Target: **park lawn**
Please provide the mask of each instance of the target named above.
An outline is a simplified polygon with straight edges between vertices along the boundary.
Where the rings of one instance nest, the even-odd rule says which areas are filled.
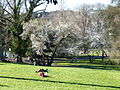
[[[120,73],[119,66],[116,66],[117,68],[113,67],[114,66],[92,64],[76,63],[63,63],[55,64],[56,66],[49,67],[37,66],[22,64],[6,63],[0,62],[0,90],[120,90]],[[38,73],[35,73],[35,71],[41,68],[46,69],[46,68],[49,69],[49,77],[40,77],[39,78]],[[75,66],[76,64],[76,67],[72,67]]]

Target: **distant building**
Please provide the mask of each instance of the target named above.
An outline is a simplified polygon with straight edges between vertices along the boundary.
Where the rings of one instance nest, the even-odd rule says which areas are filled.
[[[40,18],[46,16],[50,15],[49,14],[49,12],[43,12],[45,11],[41,12],[37,12],[33,13],[33,18]]]

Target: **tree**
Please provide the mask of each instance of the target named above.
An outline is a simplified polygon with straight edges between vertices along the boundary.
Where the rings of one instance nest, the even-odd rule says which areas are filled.
[[[6,21],[4,19],[0,18],[0,60],[5,61],[5,59],[3,54],[5,45],[5,42],[7,31],[5,27]],[[0,1],[0,17],[4,17],[5,14],[4,13],[3,7]]]
[[[106,26],[107,30],[108,28],[109,34],[108,32],[109,36],[111,34],[113,38],[113,41],[116,41],[120,33],[119,32],[120,28],[119,27],[119,19],[120,11],[119,13],[120,7],[118,6],[113,7],[115,6],[110,6],[105,10],[104,11],[104,20],[106,20],[106,24],[105,22]]]
[[[64,51],[63,48],[65,49],[69,47],[68,46],[72,43],[72,45],[76,41],[78,34],[79,36],[80,30],[79,32],[79,27],[76,26],[74,22],[74,16],[71,11],[69,12],[65,11],[63,12],[58,12],[54,14],[49,18],[48,19],[49,15],[47,18],[44,18],[32,20],[28,23],[25,23],[24,25],[24,29],[25,29],[21,36],[24,38],[30,38],[30,39],[32,43],[32,47],[34,51],[36,51],[37,54],[43,56],[41,57],[48,55],[46,54],[50,54],[51,55],[51,59],[47,60],[47,62],[46,63],[44,58],[43,62],[44,61],[42,65],[51,65],[53,63],[53,59],[62,48],[62,51]]]
[[[0,17],[3,18],[5,20],[6,20],[10,23],[6,24],[9,25],[9,31],[10,31],[13,38],[12,39],[10,45],[11,46],[13,51],[20,57],[18,60],[17,58],[17,62],[22,62],[22,58],[20,58],[24,55],[25,55],[26,49],[27,51],[28,42],[21,39],[21,37],[19,36],[23,31],[23,27],[22,23],[24,22],[28,22],[31,18],[33,14],[35,8],[43,4],[47,4],[46,5],[45,9],[41,10],[38,11],[44,11],[49,3],[51,1],[52,3],[52,0],[12,0],[13,1],[9,0],[5,0],[5,2],[3,4],[5,8],[4,7],[4,11],[8,14],[6,14],[6,17]],[[56,6],[57,3],[57,0],[53,0],[53,2]]]
[[[120,60],[119,53],[120,52],[119,48],[119,44],[120,38],[119,40],[120,36],[120,26],[119,28],[120,24],[120,6],[110,6],[105,10],[104,10],[103,14],[104,12],[104,19],[106,23],[105,24],[107,29],[108,35],[110,39],[112,47],[111,50],[111,58],[114,63],[120,64]]]
[[[94,12],[91,13],[91,19],[92,17],[91,24],[92,22],[90,29],[91,29],[89,33],[90,33],[90,38],[92,39],[91,42],[91,47],[95,49],[99,49],[108,48],[109,44],[107,40],[106,42],[106,33],[105,35],[106,30],[105,23],[103,17],[102,12],[104,9],[104,5],[100,4],[96,4],[94,8],[96,9],[92,11]]]
[[[80,29],[82,34],[81,35],[81,47],[85,54],[87,52],[90,45],[89,34],[90,28],[92,23],[91,22],[92,18],[91,17],[91,12],[93,11],[93,7],[89,5],[84,4],[84,5],[77,8],[78,12],[78,13],[76,17],[76,21],[77,25]]]

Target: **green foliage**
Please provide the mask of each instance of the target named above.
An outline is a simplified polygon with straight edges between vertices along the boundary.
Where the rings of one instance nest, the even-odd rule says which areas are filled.
[[[21,0],[13,0],[12,2],[9,0],[3,0],[5,1],[0,3],[3,5],[6,5],[3,7],[6,7],[7,5],[7,10],[6,8],[4,8],[4,12],[6,12],[6,14],[5,19],[3,16],[2,18],[7,21],[9,21],[6,24],[7,29],[10,31],[10,36],[12,36],[12,37],[9,42],[9,44],[10,46],[8,47],[12,48],[12,51],[20,56],[25,55],[25,54],[28,49],[26,48],[31,46],[28,44],[30,44],[29,40],[21,40],[23,39],[19,36],[21,35],[23,31],[23,27],[22,23],[24,22],[28,22],[32,17],[34,9],[35,8],[45,3],[47,0],[23,0],[25,1]],[[55,4],[57,4],[57,0],[56,3],[52,2]],[[9,8],[9,11],[8,9]]]

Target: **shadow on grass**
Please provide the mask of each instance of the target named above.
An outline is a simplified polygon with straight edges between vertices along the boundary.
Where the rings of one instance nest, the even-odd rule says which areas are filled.
[[[5,64],[0,64],[0,65],[4,65]]]
[[[12,77],[4,76],[0,76],[0,78],[6,78],[13,79],[24,80],[37,81],[46,82],[59,83],[69,84],[74,85],[81,85],[90,86],[103,87],[110,88],[114,88],[118,89],[119,88],[120,90],[120,87],[116,86],[110,86],[102,85],[90,84],[78,83],[66,82],[58,81],[44,80],[34,79],[26,78],[22,78]]]
[[[10,87],[7,85],[0,85],[0,87]]]
[[[14,64],[27,65],[32,65],[34,64],[23,62],[19,63],[11,61],[7,61],[2,63],[9,63]],[[5,64],[0,64],[0,65],[4,65]]]
[[[98,64],[100,65],[96,64],[91,64],[81,65],[83,64],[79,65],[75,64],[77,65],[70,65],[62,66],[64,65],[52,66],[55,67],[66,67],[79,68],[83,68],[90,69],[94,69],[107,70],[113,70],[120,71],[120,66],[114,65],[102,65]]]
[[[55,66],[54,65],[50,67],[72,67],[72,68],[100,69],[100,70],[116,70],[116,71],[120,71],[120,66],[116,65],[91,64],[87,62],[86,63],[69,63],[69,65],[65,65],[63,64],[63,65],[55,65]],[[5,62],[5,63],[11,63],[11,64],[20,64],[20,65],[34,65],[30,63],[25,63],[24,61],[23,63],[17,63],[17,62]],[[5,65],[5,64],[0,64],[0,65]],[[68,62],[64,62],[64,63],[68,63]],[[63,63],[63,62],[62,63]],[[78,65],[79,64],[79,65]]]

